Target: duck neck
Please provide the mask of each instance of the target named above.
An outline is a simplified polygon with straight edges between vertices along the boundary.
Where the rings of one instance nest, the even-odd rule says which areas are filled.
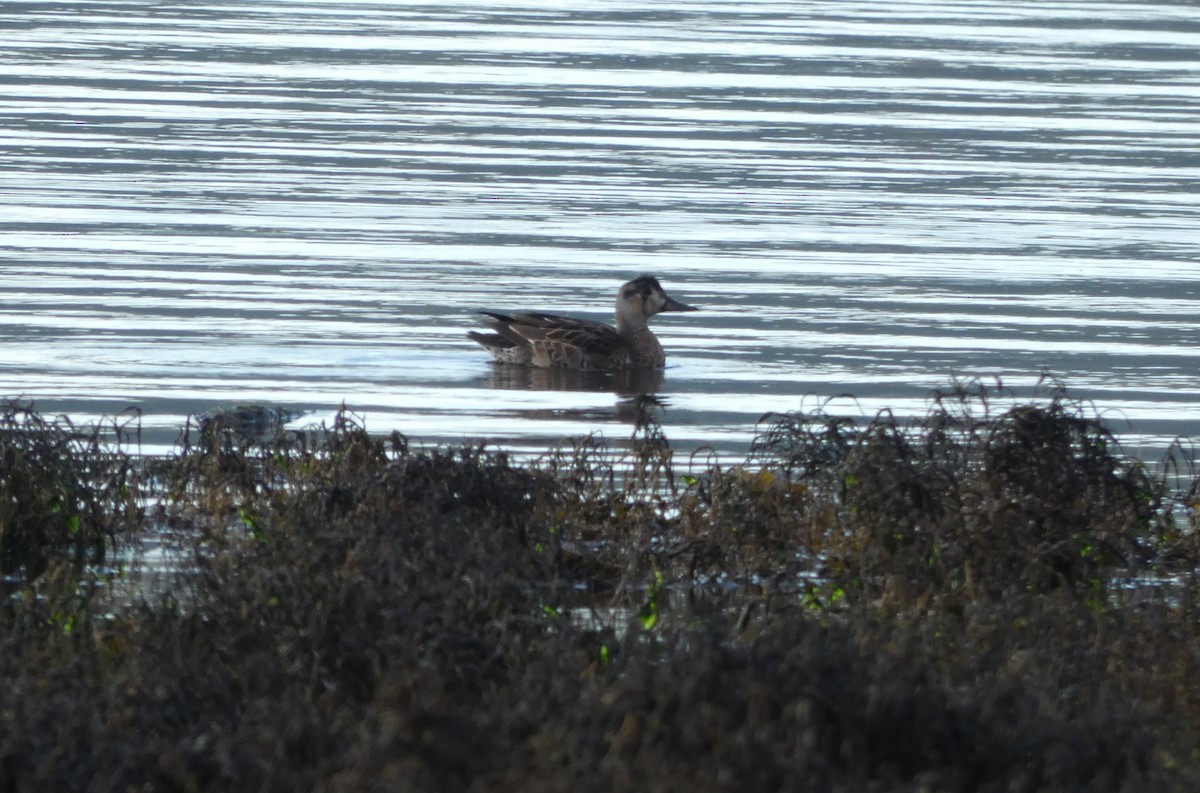
[[[619,335],[627,337],[636,336],[644,332],[648,332],[648,328],[647,319],[640,312],[636,313],[627,310],[623,311],[622,306],[618,306],[616,313],[616,328]]]

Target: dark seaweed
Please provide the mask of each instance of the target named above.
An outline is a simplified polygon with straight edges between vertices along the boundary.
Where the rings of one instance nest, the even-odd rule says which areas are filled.
[[[17,526],[5,558],[25,572],[0,608],[0,791],[721,790],[886,791],[1195,790],[1200,776],[1200,643],[1194,509],[1197,480],[1183,446],[1159,466],[1128,459],[1096,412],[1055,386],[1043,399],[1000,407],[1003,391],[972,384],[935,395],[928,416],[905,423],[886,413],[864,422],[815,411],[769,416],[743,465],[677,460],[650,410],[624,448],[585,438],[527,464],[479,444],[424,450],[401,436],[375,437],[349,412],[319,431],[254,440],[212,431],[189,432],[169,458],[147,462],[105,445],[105,433],[44,419],[27,407],[9,405],[2,439],[5,530]],[[136,587],[97,586],[97,566],[141,527],[137,503],[153,504],[146,531],[173,547],[184,569]],[[73,541],[53,503],[72,505],[89,539]]]

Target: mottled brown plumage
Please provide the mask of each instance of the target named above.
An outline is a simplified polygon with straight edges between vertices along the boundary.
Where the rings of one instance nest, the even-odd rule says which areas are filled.
[[[535,312],[507,314],[485,311],[479,313],[494,333],[469,332],[468,336],[486,348],[498,361],[511,364],[580,369],[629,369],[662,367],[666,357],[660,344],[647,325],[650,317],[661,312],[693,311],[698,309],[671,299],[653,276],[645,275],[621,285],[616,304],[616,327],[594,321]]]

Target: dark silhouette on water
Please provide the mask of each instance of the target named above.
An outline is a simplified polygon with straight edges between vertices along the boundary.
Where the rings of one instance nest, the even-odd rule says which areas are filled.
[[[469,337],[480,344],[502,363],[587,370],[619,370],[663,367],[665,354],[660,343],[648,326],[648,319],[661,312],[682,312],[699,310],[669,297],[654,276],[643,275],[622,285],[616,301],[616,327],[595,321],[535,312],[509,314],[487,311],[480,312],[485,322],[495,333],[468,332]]]

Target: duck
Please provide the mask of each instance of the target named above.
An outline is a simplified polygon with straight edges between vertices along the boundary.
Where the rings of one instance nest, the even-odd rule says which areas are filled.
[[[504,313],[489,311],[478,312],[493,333],[468,332],[468,336],[486,349],[500,363],[548,368],[555,367],[582,370],[618,370],[662,368],[665,364],[665,353],[660,343],[648,326],[648,320],[657,313],[698,311],[697,307],[687,305],[669,297],[653,275],[642,275],[621,285],[616,300],[616,328],[602,322],[537,312]]]

